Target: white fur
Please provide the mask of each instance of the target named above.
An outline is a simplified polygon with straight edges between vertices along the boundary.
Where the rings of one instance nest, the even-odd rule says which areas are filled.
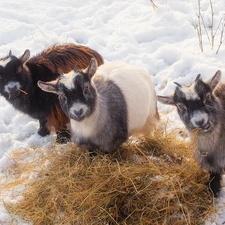
[[[198,122],[202,120],[205,122],[202,124],[206,124],[208,121],[208,114],[204,112],[200,111],[195,111],[193,114],[192,118],[190,119],[192,124],[196,127],[198,127]]]
[[[71,122],[71,128],[73,135],[72,135],[74,143],[79,142],[80,137],[84,138],[88,138],[93,137],[93,134],[96,133],[97,125],[97,119],[93,113],[91,116],[86,118],[80,122],[72,119],[70,120]]]
[[[75,112],[73,111],[78,111],[82,109],[83,110],[83,114],[81,116],[85,114],[88,109],[88,107],[84,104],[77,102],[75,103],[74,103],[72,107],[71,107],[69,112],[72,114]]]
[[[80,137],[85,138],[92,138],[93,136],[93,134],[97,133],[97,131],[102,129],[102,127],[101,125],[105,124],[106,118],[108,117],[104,114],[100,113],[100,109],[98,105],[98,101],[97,99],[96,106],[96,110],[88,117],[84,118],[84,120],[80,121],[82,122],[71,119],[71,129],[73,133],[73,138],[75,142],[79,142],[79,139]],[[102,110],[102,112],[105,112],[107,110]]]
[[[0,60],[0,66],[5,67],[12,59],[10,57],[5,60]]]
[[[74,84],[73,81],[74,79],[77,75],[78,74],[73,71],[71,71],[68,73],[63,75],[63,76],[60,80],[61,83],[64,84],[65,87],[71,90],[72,89],[74,88]]]
[[[200,99],[194,88],[195,87],[195,83],[192,84],[192,85],[188,87],[184,86],[181,87],[182,92],[185,94],[185,98],[188,100],[196,100]]]
[[[156,115],[158,115],[157,108],[157,103],[156,96],[154,88],[151,77],[149,73],[146,69],[119,62],[113,62],[104,64],[99,67],[94,77],[99,77],[101,76],[104,81],[108,80],[112,80],[121,90],[125,98],[127,104],[128,114],[128,129],[129,135],[137,134],[143,131],[142,130],[147,128],[146,123],[149,123],[153,125],[157,122]]]
[[[21,86],[19,82],[10,82],[4,87],[4,91],[8,93],[11,92],[10,89],[14,88],[16,85],[17,89],[20,89]]]

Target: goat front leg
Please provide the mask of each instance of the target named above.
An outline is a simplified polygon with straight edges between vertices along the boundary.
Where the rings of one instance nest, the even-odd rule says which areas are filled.
[[[223,174],[219,173],[210,172],[209,188],[210,190],[213,194],[216,199],[219,195],[220,189],[221,191],[221,185],[222,175]]]
[[[50,133],[46,125],[47,123],[47,119],[45,118],[46,119],[41,118],[43,119],[39,119],[39,122],[40,126],[38,130],[38,134],[43,137],[49,134]]]

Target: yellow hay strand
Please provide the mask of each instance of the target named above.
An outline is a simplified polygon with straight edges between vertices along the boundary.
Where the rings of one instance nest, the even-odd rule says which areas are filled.
[[[188,142],[179,140],[172,134],[163,135],[159,130],[152,140],[132,139],[125,144],[113,155],[106,155],[100,154],[90,159],[88,152],[77,147],[73,144],[68,144],[64,147],[57,146],[45,153],[40,149],[36,150],[38,157],[24,166],[20,156],[25,153],[12,156],[18,167],[9,169],[15,171],[14,178],[15,186],[21,174],[35,172],[36,176],[32,179],[26,180],[20,180],[25,186],[23,193],[23,199],[15,203],[5,202],[5,205],[10,213],[34,224],[60,225],[64,224],[89,225],[93,224],[152,225],[161,225],[165,224],[178,225],[184,225],[202,224],[213,209],[213,198],[205,184],[208,179],[208,174],[200,170],[193,157],[193,150]],[[5,183],[5,188],[13,188],[13,182]]]
[[[27,92],[21,89],[20,88],[20,92],[24,93],[25,95],[29,94]]]

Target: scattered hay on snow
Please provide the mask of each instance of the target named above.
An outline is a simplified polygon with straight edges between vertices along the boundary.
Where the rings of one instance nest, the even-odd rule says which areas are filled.
[[[130,140],[113,155],[105,155],[99,154],[91,159],[86,150],[78,148],[73,144],[68,144],[64,146],[58,146],[44,153],[43,149],[36,149],[36,156],[28,162],[23,162],[23,155],[33,155],[34,151],[21,152],[11,156],[16,165],[7,169],[13,178],[4,184],[4,188],[12,188],[16,185],[23,183],[24,187],[22,200],[15,202],[5,202],[5,206],[12,215],[17,215],[21,218],[34,224],[57,225],[61,224],[88,225],[114,224],[133,225],[158,225],[169,224],[173,225],[196,224],[202,224],[213,209],[213,198],[205,185],[209,175],[201,170],[193,158],[193,151],[187,142],[179,140],[173,135],[163,136],[161,132],[157,132],[152,140]],[[28,173],[29,180],[23,175]]]

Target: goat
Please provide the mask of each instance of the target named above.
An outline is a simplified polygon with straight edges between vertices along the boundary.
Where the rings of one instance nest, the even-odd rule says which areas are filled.
[[[58,98],[53,94],[42,91],[37,85],[38,80],[48,81],[55,80],[59,75],[58,71],[59,69],[66,73],[72,70],[75,66],[80,69],[86,68],[89,64],[90,60],[94,57],[97,61],[99,65],[103,64],[103,59],[100,54],[88,47],[84,46],[67,43],[62,45],[54,45],[47,48],[35,56],[29,59],[30,55],[30,51],[26,50],[22,56],[18,58],[10,52],[8,56],[0,59],[0,94],[5,97],[7,101],[13,105],[18,110],[34,118],[39,120],[40,127],[38,131],[39,135],[44,136],[50,133],[54,128],[58,134],[57,139],[58,142],[67,142],[66,139],[70,139],[70,134],[67,127],[69,120],[67,116],[62,110],[59,104]]]
[[[221,83],[219,86],[218,84],[221,78],[221,71],[218,70],[212,78],[205,82],[201,79],[199,74],[194,82],[188,86],[187,85],[183,86],[175,82],[177,86],[173,95],[169,96],[157,96],[158,101],[164,104],[175,105],[181,119],[190,133],[198,133],[195,135],[191,135],[192,142],[196,144],[197,150],[195,153],[195,158],[202,168],[210,173],[209,187],[215,197],[218,197],[221,187],[221,182],[223,171],[225,167],[225,123],[224,125],[225,117],[225,84]]]
[[[95,59],[92,59],[89,66],[86,70],[80,71],[76,69],[67,74],[61,74],[61,78],[51,82],[38,81],[38,86],[45,91],[54,93],[58,95],[61,106],[63,110],[70,118],[73,141],[80,146],[86,147],[91,152],[99,151],[105,153],[112,153],[127,140],[130,135],[141,134],[146,136],[151,135],[159,120],[159,116],[157,108],[157,99],[150,73],[145,69],[118,62],[113,62],[104,64],[97,69],[97,63]]]

